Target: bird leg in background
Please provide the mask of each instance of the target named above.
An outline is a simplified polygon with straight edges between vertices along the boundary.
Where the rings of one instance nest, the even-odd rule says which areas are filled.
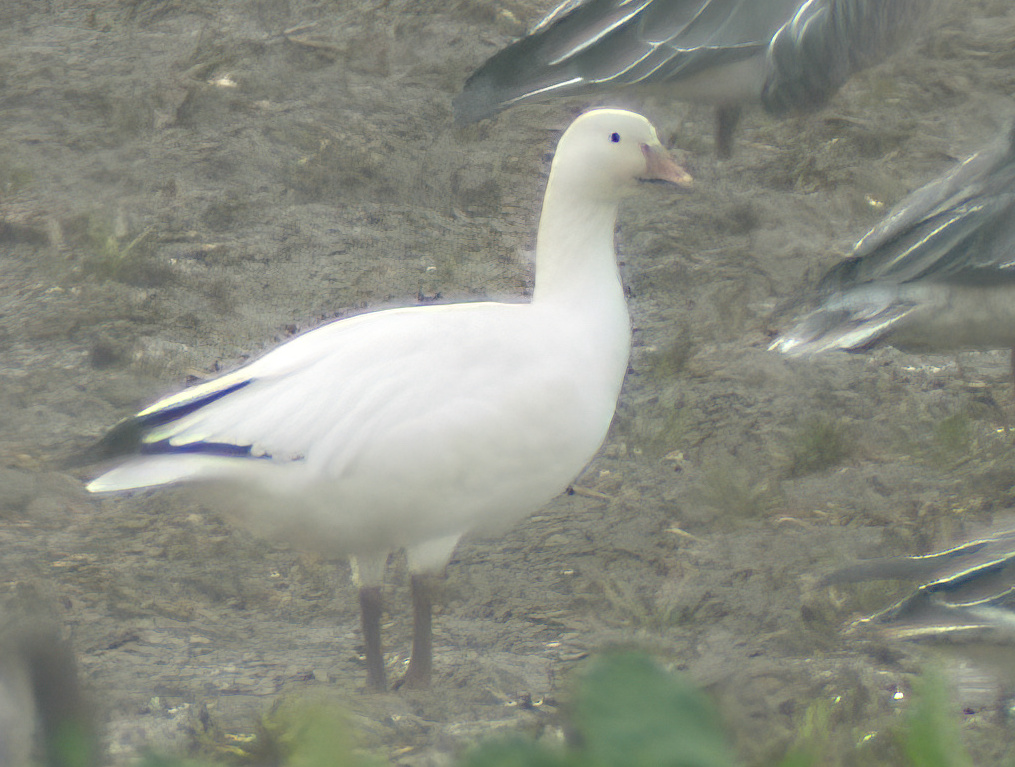
[[[382,609],[381,602],[381,588],[377,586],[365,586],[360,589],[359,595],[361,612],[361,622],[365,646],[365,654],[368,676],[368,684],[370,688],[380,691],[386,689],[386,678],[383,654],[381,648],[380,626]]]
[[[1010,368],[1012,376],[1013,388],[1013,398],[1015,398],[1015,346],[1013,346],[1011,350],[1010,359]]]
[[[414,617],[413,643],[409,666],[402,683],[407,687],[417,689],[429,686],[432,672],[432,608],[437,587],[437,576],[430,575],[412,574],[411,579],[411,587]]]
[[[731,158],[733,152],[734,134],[742,113],[742,108],[737,105],[716,106],[715,115],[715,137],[718,156],[723,159]]]

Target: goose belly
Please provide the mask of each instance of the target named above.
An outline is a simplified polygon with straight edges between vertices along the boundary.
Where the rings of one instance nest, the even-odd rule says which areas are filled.
[[[228,514],[263,536],[284,538],[302,547],[331,554],[380,552],[470,530],[502,528],[535,511],[564,490],[598,450],[611,423],[619,387],[585,386],[586,381],[550,378],[522,387],[494,403],[481,397],[454,399],[443,406],[393,424],[376,426],[355,444],[325,445],[302,461],[285,466],[260,467],[250,460],[234,475],[211,484],[218,504],[225,506]]]

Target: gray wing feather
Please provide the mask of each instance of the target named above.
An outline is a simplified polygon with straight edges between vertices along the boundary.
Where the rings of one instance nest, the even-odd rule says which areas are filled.
[[[857,351],[874,345],[917,307],[902,300],[902,286],[945,282],[954,285],[988,285],[1015,280],[1015,123],[991,148],[971,157],[956,168],[908,196],[877,226],[858,242],[853,255],[833,267],[817,285],[821,304],[773,342],[769,348],[791,354],[807,354],[838,348]]]
[[[933,0],[808,0],[802,3],[791,20],[777,30],[768,51],[768,76],[760,99],[768,111],[777,114],[792,110],[816,109],[826,103],[853,74],[880,61],[913,36],[931,14]]]
[[[913,311],[917,308],[914,304],[899,301],[894,291],[855,291],[834,296],[825,304],[807,314],[791,329],[774,340],[769,348],[793,356],[815,354],[837,349],[849,351],[862,351],[876,344]]]
[[[482,119],[520,102],[601,92],[644,84],[678,83],[692,76],[762,55],[757,67],[765,69],[763,89],[754,95],[771,112],[816,108],[826,102],[853,73],[882,59],[917,30],[935,0],[584,0],[567,0],[525,37],[497,53],[472,74],[454,103],[456,120],[463,123]]]
[[[994,146],[973,156],[945,175],[912,193],[891,211],[885,219],[858,242],[853,256],[833,268],[822,280],[821,289],[825,293],[876,281],[900,284],[920,280],[978,281],[1015,278],[1015,127],[1014,123]]]
[[[801,0],[641,0],[634,2],[619,0],[590,0],[577,4],[570,2],[553,12],[533,33],[495,54],[472,75],[455,101],[456,119],[463,123],[482,119],[518,102],[600,91],[642,83],[675,81],[699,72],[763,53],[776,31],[792,16]]]
[[[964,543],[943,551],[916,557],[891,557],[864,561],[833,573],[823,580],[824,585],[883,579],[915,580],[919,586],[908,596],[859,623],[903,623],[902,634],[916,637],[934,635],[938,626],[943,631],[952,626],[1012,627],[1011,609],[1015,592],[1015,531],[1004,530],[988,537]],[[918,630],[906,632],[906,626]]]

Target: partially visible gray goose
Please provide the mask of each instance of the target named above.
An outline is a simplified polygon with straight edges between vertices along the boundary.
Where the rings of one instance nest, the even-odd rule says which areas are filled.
[[[463,124],[486,118],[517,104],[580,95],[596,96],[628,88],[654,89],[681,100],[717,106],[717,140],[720,155],[728,156],[742,104],[760,103],[773,114],[822,106],[852,74],[883,59],[918,27],[935,0],[566,0],[524,37],[492,56],[471,75],[454,103],[456,120]]]
[[[1015,657],[1015,526],[1010,518],[998,524],[984,536],[921,556],[899,556],[861,561],[827,576],[823,585],[834,585],[875,580],[912,581],[916,587],[902,599],[872,615],[853,621],[848,632],[891,640],[902,640],[929,645],[950,654],[955,654],[994,674],[1010,689],[1015,683],[1012,664]]]
[[[837,349],[857,352],[884,343],[906,350],[947,352],[1015,347],[1015,123],[988,148],[973,155],[947,173],[909,195],[855,245],[854,254],[833,267],[818,284],[819,305],[771,343],[770,349],[793,355],[806,355]]]

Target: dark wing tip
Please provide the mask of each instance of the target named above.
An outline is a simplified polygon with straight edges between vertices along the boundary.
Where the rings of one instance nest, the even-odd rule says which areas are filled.
[[[494,97],[493,90],[483,77],[477,79],[477,75],[482,75],[482,71],[477,71],[467,80],[463,89],[452,101],[453,116],[456,124],[461,125],[467,125],[494,116],[503,109],[505,105]]]
[[[74,468],[98,464],[116,458],[145,451],[144,437],[153,429],[184,417],[249,385],[255,379],[245,379],[219,390],[213,391],[199,398],[176,405],[154,410],[144,415],[133,415],[118,422],[100,439],[88,447],[79,451],[64,463],[65,468]]]
[[[121,421],[115,425],[93,446],[92,451],[97,462],[137,452],[142,442],[143,437],[150,426],[142,418],[132,416]]]
[[[111,460],[138,452],[141,444],[142,438],[147,428],[145,423],[134,415],[119,422],[98,440],[82,446],[75,445],[63,456],[56,460],[56,465],[62,470],[71,471],[97,465]]]

